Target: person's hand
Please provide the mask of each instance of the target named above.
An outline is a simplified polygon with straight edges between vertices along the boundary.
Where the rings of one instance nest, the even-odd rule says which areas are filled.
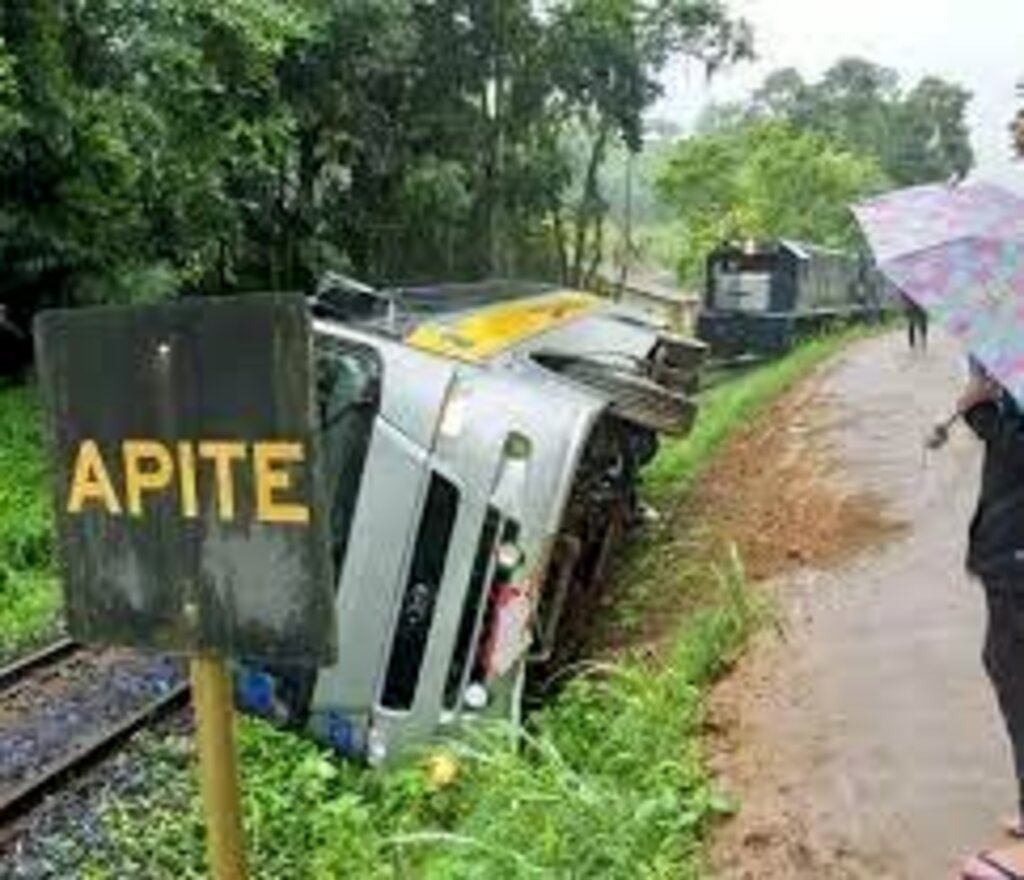
[[[964,390],[957,401],[957,412],[965,413],[977,404],[992,400],[998,396],[1000,389],[999,384],[993,380],[981,375],[973,374],[970,378]]]

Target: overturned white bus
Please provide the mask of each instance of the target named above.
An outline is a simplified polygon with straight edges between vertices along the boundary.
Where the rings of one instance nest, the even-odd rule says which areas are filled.
[[[327,282],[313,302],[324,471],[330,505],[339,653],[335,666],[321,670],[243,665],[235,678],[241,708],[307,730],[340,751],[375,762],[472,716],[518,717],[528,666],[570,651],[605,577],[609,554],[637,514],[637,471],[656,451],[658,432],[686,433],[696,412],[690,397],[704,349],[598,296],[526,284],[494,283],[378,292],[338,279]]]

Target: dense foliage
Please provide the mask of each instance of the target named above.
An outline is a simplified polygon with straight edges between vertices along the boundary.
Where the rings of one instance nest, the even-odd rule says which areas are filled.
[[[57,625],[59,594],[54,568],[51,506],[46,478],[41,418],[35,393],[28,389],[0,389],[0,658],[48,636]]]
[[[690,281],[700,275],[703,254],[721,239],[788,236],[828,245],[850,246],[856,238],[848,203],[882,188],[945,180],[967,174],[974,162],[965,115],[970,96],[963,88],[936,77],[926,77],[906,91],[895,72],[865,60],[847,57],[837,62],[816,82],[807,82],[794,68],[772,72],[746,102],[711,106],[701,120],[695,136],[679,144],[659,182],[660,193],[683,224],[680,274]]]
[[[836,62],[817,82],[807,82],[798,71],[787,67],[770,74],[746,104],[725,108],[724,118],[751,120],[782,120],[797,128],[818,133],[847,149],[875,159],[894,186],[905,186],[965,175],[975,163],[965,114],[971,95],[963,87],[934,76],[926,76],[909,89],[902,88],[897,72],[860,58],[845,58]],[[715,124],[714,114],[708,121]]]
[[[743,53],[750,37],[717,0],[563,0],[539,5],[526,0],[228,0],[5,0],[0,6],[0,300],[13,315],[40,301],[155,297],[177,288],[203,292],[306,286],[324,268],[347,270],[371,280],[467,277],[491,272],[571,276],[577,281],[593,259],[606,206],[594,181],[610,143],[639,148],[641,113],[660,93],[654,74],[674,55],[687,54],[716,67]],[[564,144],[569,131],[585,136],[588,158],[576,181]]]
[[[676,149],[659,181],[664,200],[675,207],[686,231],[681,243],[680,274],[691,281],[701,276],[704,257],[711,248],[724,240],[762,239],[792,237],[832,246],[850,246],[856,234],[849,203],[884,184],[885,178],[877,160],[837,145],[821,134],[801,130],[786,122],[769,121],[747,123],[683,141]]]

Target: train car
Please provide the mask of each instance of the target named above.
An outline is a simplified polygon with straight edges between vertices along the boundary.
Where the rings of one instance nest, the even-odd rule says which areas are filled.
[[[800,340],[825,328],[852,321],[877,319],[883,307],[875,274],[862,260],[844,252],[789,240],[771,242],[721,245],[708,255],[704,298],[697,322],[697,336],[709,345],[714,356],[773,355],[786,351]]]
[[[705,347],[679,338],[605,299],[583,293],[525,284],[495,283],[379,292],[344,279],[332,279],[313,300],[321,424],[336,577],[337,664],[321,670],[242,665],[235,679],[241,708],[308,731],[340,752],[378,763],[421,741],[481,717],[519,718],[527,672],[571,650],[603,584],[610,555],[636,518],[638,470],[655,452],[659,432],[688,432],[696,410],[689,396]]]

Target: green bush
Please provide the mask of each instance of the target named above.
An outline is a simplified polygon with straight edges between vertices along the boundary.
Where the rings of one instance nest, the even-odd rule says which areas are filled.
[[[716,386],[701,396],[699,415],[693,430],[687,437],[664,443],[658,455],[644,473],[646,493],[657,505],[683,497],[702,468],[731,434],[749,422],[766,406],[774,401],[797,381],[853,339],[863,335],[871,330],[855,329],[846,332],[824,335],[797,348],[786,357],[751,371],[734,380]]]
[[[45,446],[37,397],[33,388],[17,387],[0,390],[0,655],[6,654],[45,637],[55,629],[60,598],[55,574],[52,511],[46,467]]]
[[[239,726],[245,817],[254,877],[276,878],[527,878],[531,877],[680,878],[700,876],[701,837],[709,822],[732,807],[713,787],[701,757],[702,686],[738,651],[758,617],[742,588],[741,574],[722,577],[715,607],[696,616],[681,632],[673,649],[661,657],[635,655],[613,665],[595,665],[568,686],[552,705],[533,717],[529,731],[513,731],[501,724],[488,725],[439,748],[457,769],[450,783],[435,780],[426,754],[384,771],[369,771],[336,761],[313,744],[247,719]],[[111,803],[104,814],[110,844],[91,856],[86,871],[88,877],[204,877],[199,801],[185,752],[172,743],[151,740],[147,748],[150,778],[146,795]]]

